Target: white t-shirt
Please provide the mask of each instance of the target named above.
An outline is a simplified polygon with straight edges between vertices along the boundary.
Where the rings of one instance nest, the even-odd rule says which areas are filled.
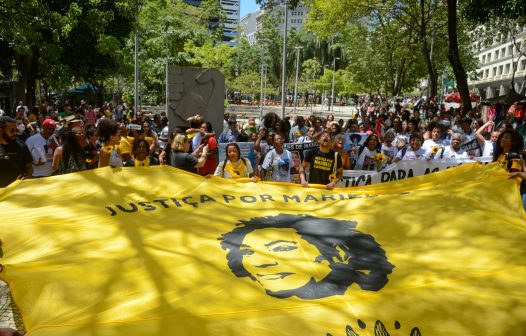
[[[379,152],[376,149],[372,151],[370,150],[366,147],[365,146],[363,150],[359,155],[355,166],[355,170],[376,170],[376,164],[372,158]]]
[[[441,151],[440,151],[436,154],[435,159],[439,159],[444,158],[444,159],[449,158],[467,158],[469,157],[467,152],[461,149],[457,152],[452,149],[451,146],[447,146],[444,150],[443,155],[441,155]]]
[[[482,152],[482,157],[493,157],[493,153],[494,149],[493,143],[487,140],[484,141],[484,146]]]
[[[283,153],[279,154],[274,149],[267,154],[262,165],[262,169],[268,170],[271,164],[273,168],[272,175],[272,180],[279,182],[291,182],[291,178],[290,171],[293,165],[292,155],[289,150],[283,149]]]
[[[426,151],[422,148],[421,148],[416,151],[414,151],[410,148],[409,147],[403,156],[403,152],[401,149],[397,154],[397,158],[398,158],[402,160],[422,160],[426,159]]]
[[[428,152],[434,147],[445,147],[449,145],[450,143],[449,141],[444,139],[440,139],[437,141],[431,140],[433,139],[427,139],[429,140],[425,140],[422,146],[423,149],[427,152]]]
[[[387,163],[389,163],[393,161],[393,160],[396,156],[398,152],[398,148],[393,144],[391,146],[387,146],[384,142],[381,147],[381,152],[387,159]]]
[[[53,156],[53,150],[49,146],[49,140],[44,138],[41,133],[37,133],[26,140],[26,144],[32,155],[33,159],[33,177],[41,177],[50,176],[53,172],[52,166]],[[35,165],[40,162],[44,162],[44,165]]]

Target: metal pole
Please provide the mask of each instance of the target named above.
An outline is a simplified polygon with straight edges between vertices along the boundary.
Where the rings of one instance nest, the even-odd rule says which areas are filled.
[[[264,86],[264,77],[263,79],[264,73],[264,64],[261,64],[261,72],[260,76],[261,81],[260,96],[260,108],[259,119],[261,120],[263,115],[263,111],[264,95],[263,84]]]
[[[285,0],[285,9],[284,7],[285,13],[284,27],[283,40],[282,63],[282,97],[281,101],[282,105],[281,118],[284,119],[285,117],[286,90],[286,49],[287,41],[288,19],[288,2],[289,1]]]
[[[332,82],[331,95],[331,99],[329,105],[329,111],[334,110],[333,103],[334,105],[334,93],[335,77],[335,73],[336,59],[338,59],[338,57],[334,57],[333,64],[333,71]]]
[[[168,116],[169,108],[169,88],[168,84],[169,78],[169,58],[168,39],[168,32],[165,32],[165,36],[166,46],[165,50],[166,52],[166,74],[165,83],[166,89],[165,87],[165,92],[166,98],[165,96],[166,112],[166,116]]]
[[[138,61],[138,32],[136,29],[135,34],[135,40],[134,61],[134,90],[135,88],[134,97],[134,119],[136,119],[136,115],[138,110],[139,104],[138,99],[139,101],[139,87],[138,82],[139,78]]]
[[[295,48],[297,52],[296,65],[296,74],[295,78],[294,95],[294,107],[293,114],[295,117],[296,113],[296,109],[298,104],[297,94],[299,71],[300,49],[301,50],[303,47],[296,46]]]

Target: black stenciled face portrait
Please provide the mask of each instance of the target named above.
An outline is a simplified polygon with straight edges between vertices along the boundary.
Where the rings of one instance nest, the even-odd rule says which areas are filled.
[[[238,277],[247,277],[260,284],[265,290],[267,294],[279,298],[285,298],[295,296],[302,299],[317,299],[337,295],[343,295],[354,282],[363,290],[377,291],[384,287],[388,281],[387,275],[391,273],[394,267],[387,259],[384,251],[373,237],[355,230],[356,222],[308,216],[281,214],[277,216],[254,218],[248,221],[242,221],[235,229],[219,238],[222,248],[227,251],[227,260],[230,270]]]

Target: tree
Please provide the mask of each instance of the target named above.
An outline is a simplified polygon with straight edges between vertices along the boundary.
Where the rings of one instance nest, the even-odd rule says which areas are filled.
[[[457,88],[460,94],[462,103],[462,109],[465,114],[471,109],[471,102],[470,98],[466,72],[463,66],[460,56],[457,31],[458,27],[457,20],[457,0],[447,0],[448,22],[448,27],[449,47],[448,58],[453,69],[457,83]]]

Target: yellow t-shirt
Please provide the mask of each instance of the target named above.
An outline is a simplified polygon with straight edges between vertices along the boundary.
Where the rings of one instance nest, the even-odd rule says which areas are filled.
[[[511,166],[509,170],[508,170],[508,166],[509,164],[505,154],[501,154],[498,159],[497,162],[505,169],[509,171],[523,171],[523,168],[521,160],[517,159],[512,160]]]
[[[117,150],[120,155],[125,154],[130,154],[131,156],[131,145],[129,141],[129,137],[121,136],[121,139],[119,145],[117,146]]]

